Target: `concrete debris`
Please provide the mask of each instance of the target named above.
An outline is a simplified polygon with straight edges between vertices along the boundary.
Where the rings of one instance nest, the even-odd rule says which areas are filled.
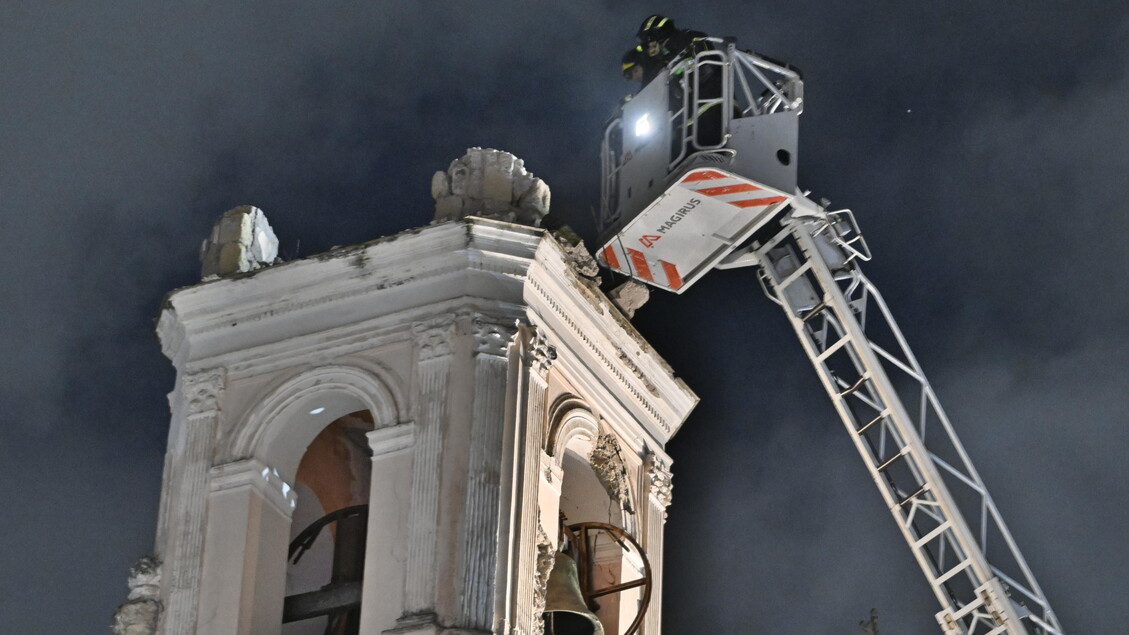
[[[599,276],[599,265],[584,244],[582,239],[572,228],[557,217],[551,214],[546,214],[542,219],[540,226],[548,230],[562,248],[565,253],[567,261],[577,273],[583,277],[591,279],[598,287],[601,283]]]
[[[544,182],[526,171],[522,160],[507,152],[493,149],[470,148],[463,157],[452,162],[446,172],[436,172],[431,183],[432,195],[436,202],[435,221],[439,222],[475,216],[540,227],[540,220],[549,212],[550,190]]]
[[[649,299],[649,288],[645,285],[634,280],[630,280],[609,291],[608,296],[617,307],[628,317],[633,317],[635,311],[644,305]]]
[[[275,263],[278,256],[278,241],[263,211],[249,204],[229,210],[216,222],[208,239],[203,242],[201,248],[202,278],[207,279],[252,271]]]
[[[589,252],[583,242],[572,244],[558,237],[558,242],[562,247],[566,255],[566,259],[576,272],[581,276],[595,280],[599,285],[599,266],[597,262]]]

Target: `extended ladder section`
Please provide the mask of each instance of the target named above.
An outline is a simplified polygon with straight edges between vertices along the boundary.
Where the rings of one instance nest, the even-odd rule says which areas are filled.
[[[602,152],[603,176],[600,261],[614,271],[679,294],[711,270],[757,265],[764,290],[784,310],[942,608],[936,617],[946,635],[1062,635],[1063,631],[880,294],[859,268],[871,255],[849,210],[829,212],[796,190],[797,119],[803,104],[803,83],[794,68],[736,48],[732,41],[713,40],[713,48],[674,62],[626,104],[607,126]]]
[[[766,294],[784,310],[942,608],[936,617],[946,635],[1028,634],[1061,635],[1063,630],[1017,547],[989,493],[962,446],[929,383],[877,289],[862,273],[859,263],[870,256],[849,210],[829,213],[819,209],[798,212],[794,209],[782,218],[779,233],[725,259],[718,268],[757,264]]]

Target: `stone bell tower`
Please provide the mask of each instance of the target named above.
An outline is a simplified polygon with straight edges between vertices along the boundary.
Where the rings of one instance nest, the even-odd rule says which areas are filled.
[[[624,633],[634,621],[646,635],[660,633],[663,522],[671,494],[670,460],[663,448],[698,400],[632,327],[622,310],[598,289],[595,264],[570,231],[548,218],[549,189],[509,153],[474,148],[434,177],[435,224],[293,262],[276,261],[277,242],[263,212],[250,206],[225,213],[202,250],[204,281],[168,294],[157,327],[163,350],[177,370],[155,556],[160,568],[145,579],[144,607],[119,611],[116,632],[220,635],[334,633],[461,635],[542,633],[546,587],[562,544],[576,561],[588,595],[613,588],[591,603],[605,633]]]

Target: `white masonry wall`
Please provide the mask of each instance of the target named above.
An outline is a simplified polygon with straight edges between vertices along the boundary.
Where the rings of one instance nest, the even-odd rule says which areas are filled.
[[[366,439],[372,451],[370,509],[361,619],[363,633],[538,634],[547,571],[545,554],[555,549],[565,449],[584,456],[615,505],[628,505],[621,522],[647,550],[655,577],[643,633],[660,633],[662,527],[670,497],[670,461],[663,449],[698,400],[589,279],[577,274],[576,253],[542,230],[501,221],[464,218],[233,277],[222,277],[171,293],[157,325],[163,349],[177,369],[157,543],[161,634],[279,634],[296,470],[307,446],[326,425],[347,414],[367,409],[376,425]],[[524,201],[540,201],[540,182],[528,175]],[[494,163],[521,168],[491,155]]]

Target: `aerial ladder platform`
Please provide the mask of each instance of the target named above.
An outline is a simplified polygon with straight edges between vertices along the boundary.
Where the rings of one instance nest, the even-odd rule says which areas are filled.
[[[942,609],[935,616],[944,635],[1063,635],[1062,628],[879,291],[861,269],[872,256],[851,210],[830,211],[796,188],[797,120],[804,104],[801,74],[787,65],[738,48],[732,39],[711,39],[713,48],[673,62],[622,107],[606,128],[602,149],[601,247],[597,257],[611,269],[653,286],[680,294],[712,269],[754,267],[766,296],[782,308]]]

